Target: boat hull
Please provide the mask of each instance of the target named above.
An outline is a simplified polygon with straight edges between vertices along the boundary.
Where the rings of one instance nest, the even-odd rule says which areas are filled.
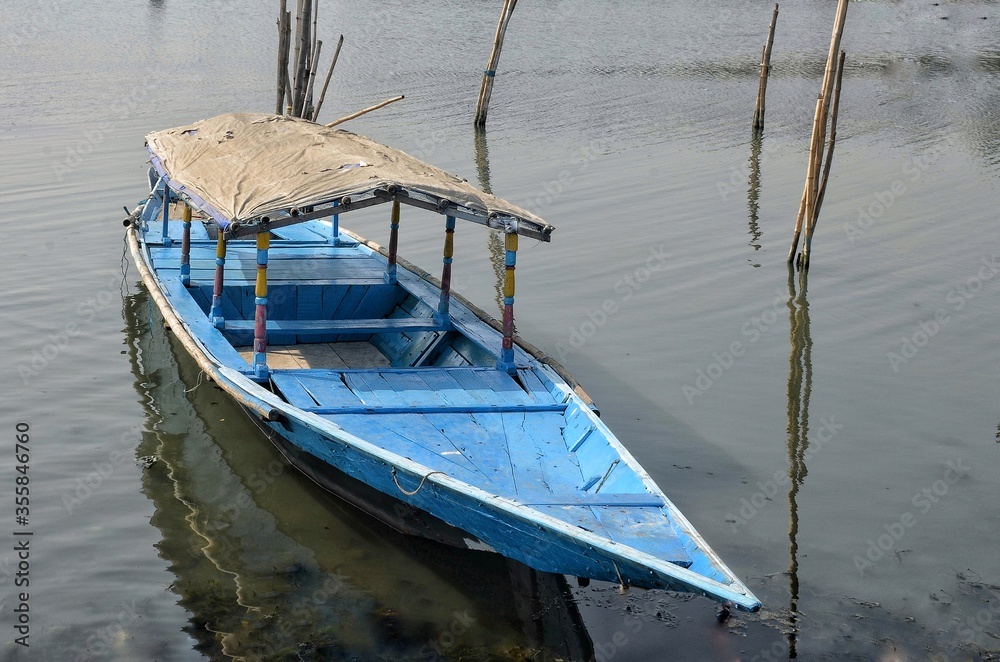
[[[761,604],[722,562],[600,420],[573,383],[537,357],[538,351],[519,342],[515,347],[519,370],[515,375],[480,364],[449,368],[453,356],[423,352],[438,363],[413,369],[353,370],[273,370],[266,384],[257,383],[248,367],[195,303],[196,288],[171,283],[171,266],[159,271],[157,263],[172,254],[167,247],[145,240],[157,232],[132,226],[128,239],[143,281],[171,328],[204,371],[248,411],[292,464],[324,488],[397,529],[457,546],[494,551],[538,570],[641,587],[698,593],[751,611]],[[453,325],[449,333],[481,348],[500,339],[495,323],[457,297],[452,306]],[[399,261],[399,286],[419,302],[441,295],[432,279]],[[482,463],[504,464],[511,475],[499,483],[477,484],[471,466],[482,473]],[[427,382],[420,390],[377,391],[371,384],[419,378]],[[438,426],[457,450],[428,453]],[[359,245],[352,258],[386,262],[376,247]],[[464,429],[488,437],[475,449],[461,440]],[[469,391],[441,390],[432,384],[459,378]],[[340,339],[357,337],[362,326],[342,323]],[[310,254],[343,255],[343,250],[312,247]],[[555,467],[575,469],[576,478],[553,474]],[[477,398],[476,404],[456,404],[455,395]],[[465,468],[450,455],[469,453]],[[491,446],[497,441],[512,444],[499,451]],[[421,333],[432,333],[433,325],[418,326]],[[554,489],[554,480],[562,481],[564,488]]]

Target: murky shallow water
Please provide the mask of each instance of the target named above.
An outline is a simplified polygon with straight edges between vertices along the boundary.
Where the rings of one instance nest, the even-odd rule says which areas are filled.
[[[534,576],[487,555],[454,553],[393,535],[320,493],[284,466],[252,425],[169,343],[130,272],[122,285],[120,208],[144,197],[144,133],[223,112],[272,108],[274,8],[247,1],[122,3],[96,10],[71,3],[8,1],[0,47],[9,73],[0,84],[0,198],[2,204],[3,425],[11,439],[18,420],[31,429],[30,650],[17,647],[14,537],[0,554],[4,658],[30,659],[404,659],[586,658],[609,660],[979,659],[1000,648],[1000,516],[996,510],[998,455],[997,235],[995,227],[1000,167],[1000,13],[995,2],[868,2],[851,4],[844,45],[848,55],[836,158],[807,283],[786,271],[785,257],[801,189],[811,113],[828,42],[833,6],[781,6],[763,142],[748,137],[758,61],[771,3],[521,3],[508,33],[484,143],[475,141],[470,119],[496,18],[494,2],[325,3],[321,34],[347,40],[324,117],[326,121],[402,92],[408,99],[353,123],[352,128],[476,181],[484,154],[493,192],[536,210],[558,227],[552,245],[525,246],[519,257],[518,325],[522,335],[563,361],[601,406],[604,418],[682,510],[765,603],[765,611],[717,625],[710,602],[599,585],[567,589],[558,578]],[[455,284],[468,297],[488,309],[495,297],[486,233],[460,227]],[[407,227],[402,254],[421,265],[438,262],[438,233]],[[383,241],[386,219],[376,214],[350,220],[350,228]],[[14,499],[14,450],[3,458],[2,481]]]

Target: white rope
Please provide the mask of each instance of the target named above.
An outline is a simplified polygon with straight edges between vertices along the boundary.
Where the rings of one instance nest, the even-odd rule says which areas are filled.
[[[414,496],[421,490],[428,477],[434,474],[443,474],[446,472],[440,471],[432,471],[425,475],[423,477],[416,489],[411,492],[401,487],[396,476],[396,469],[394,466],[391,473],[395,484],[399,491],[408,496]]]
[[[207,375],[203,369],[199,374],[196,384],[191,388],[184,391],[185,394],[189,393],[197,389],[203,382],[204,378]]]

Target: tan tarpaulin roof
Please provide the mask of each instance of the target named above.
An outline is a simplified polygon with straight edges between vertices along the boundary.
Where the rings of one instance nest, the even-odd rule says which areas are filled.
[[[356,196],[393,185],[403,189],[444,199],[485,216],[496,214],[551,228],[541,219],[528,211],[474,188],[469,183],[398,150],[380,144],[362,136],[297,118],[265,114],[226,114],[181,127],[155,132],[145,136],[156,169],[169,178],[170,186],[211,207],[207,211],[228,221],[246,221],[293,208],[307,207],[348,196]]]

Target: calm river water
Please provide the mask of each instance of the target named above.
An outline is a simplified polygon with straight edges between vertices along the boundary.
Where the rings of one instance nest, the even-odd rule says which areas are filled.
[[[0,36],[0,345],[3,349],[0,587],[0,657],[12,660],[495,660],[995,660],[1000,648],[1000,311],[1000,189],[1000,6],[994,1],[873,0],[851,4],[843,46],[848,53],[835,159],[807,281],[784,263],[803,184],[809,132],[836,3],[783,2],[777,28],[764,138],[749,138],[759,59],[773,2],[551,0],[519,3],[507,35],[485,137],[477,141],[470,120],[501,3],[482,0],[324,0],[319,21],[327,58],[340,32],[346,41],[322,117],[326,122],[399,93],[407,99],[346,126],[423,158],[536,211],[558,228],[550,245],[521,245],[517,324],[521,335],[561,360],[601,406],[605,421],[766,606],[718,624],[713,602],[596,583],[584,588],[477,553],[459,553],[396,535],[319,492],[285,465],[248,419],[199,373],[152,311],[133,266],[123,276],[122,205],[133,207],[145,194],[145,133],[233,110],[273,110],[276,2],[3,0]],[[462,227],[457,238],[456,287],[480,306],[496,307],[486,233]],[[424,267],[438,261],[439,236],[407,225],[401,251]],[[15,490],[27,458],[30,493],[28,524],[16,522]],[[351,219],[350,228],[384,243],[387,220],[378,214]],[[16,457],[19,429],[28,435],[27,457]]]

